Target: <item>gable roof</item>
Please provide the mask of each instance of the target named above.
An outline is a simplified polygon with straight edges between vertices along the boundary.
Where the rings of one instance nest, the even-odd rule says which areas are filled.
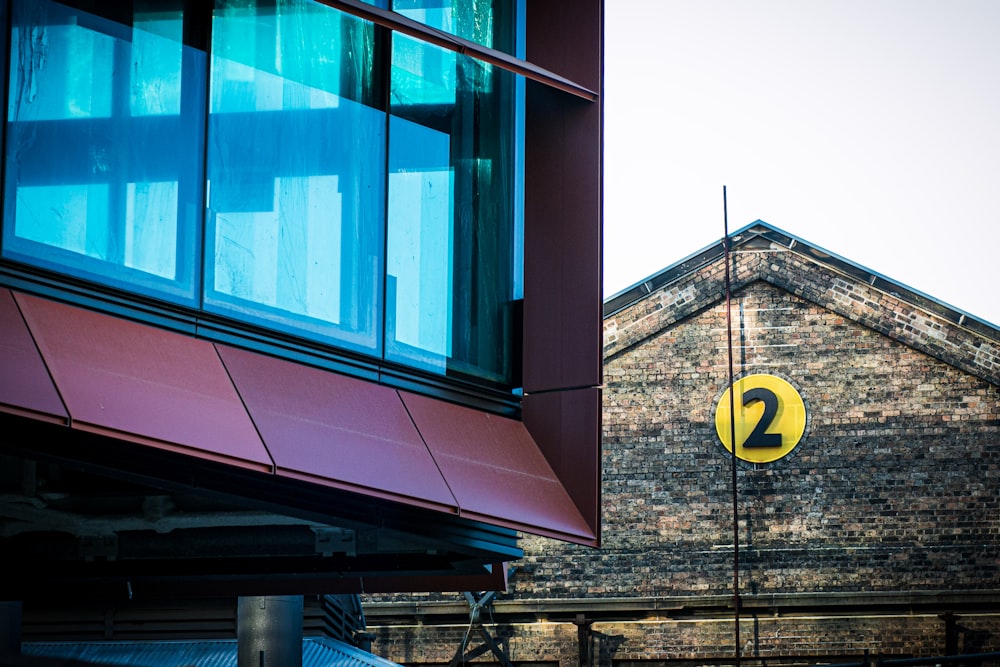
[[[764,281],[996,385],[1000,385],[1000,329],[994,325],[758,220],[731,234],[731,288],[733,293],[756,281]],[[618,354],[650,336],[725,299],[725,245],[723,239],[604,300],[605,359]]]

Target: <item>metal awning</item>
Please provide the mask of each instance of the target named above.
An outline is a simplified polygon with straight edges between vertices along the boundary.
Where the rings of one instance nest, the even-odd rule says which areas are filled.
[[[25,564],[38,556],[51,564],[52,586],[80,583],[79,595],[97,594],[89,582],[113,581],[150,595],[171,595],[178,577],[207,592],[232,593],[252,581],[252,594],[405,590],[485,590],[502,586],[504,568],[492,566],[520,557],[515,530],[591,545],[598,539],[574,499],[596,505],[596,497],[573,479],[591,480],[596,472],[565,451],[560,432],[575,433],[562,415],[565,403],[597,433],[599,390],[559,394],[555,403],[544,394],[525,397],[525,422],[283,359],[12,290],[0,289],[0,451],[9,466],[47,460],[98,476],[76,482],[86,492],[74,515],[37,506],[39,499],[11,486],[3,511],[19,523],[0,539]],[[298,522],[237,517],[216,537],[210,517],[156,517],[177,498],[159,499],[157,488],[219,496],[238,510],[243,503]],[[128,534],[83,534],[102,525],[102,517],[86,513],[104,502],[93,493],[106,479],[145,485],[141,490],[118,492],[117,503],[143,504],[126,522]],[[527,428],[539,414],[560,433]],[[26,594],[38,586],[13,580],[8,593]],[[172,565],[170,544],[185,544],[185,558]],[[257,522],[267,527],[266,540],[254,538]],[[220,567],[236,568],[225,577],[211,576]],[[271,544],[281,556],[270,570]],[[243,551],[219,548],[224,538]],[[179,520],[185,531],[166,535]]]
[[[592,541],[597,538],[522,422],[257,353],[219,344],[30,295],[1,290],[3,338],[13,343],[0,349],[0,364],[18,369],[0,379],[0,410],[32,415],[78,429],[192,457],[422,507],[570,541]]]

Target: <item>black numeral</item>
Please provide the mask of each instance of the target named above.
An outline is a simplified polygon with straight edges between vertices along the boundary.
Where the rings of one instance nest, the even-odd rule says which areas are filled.
[[[742,396],[743,406],[748,405],[756,401],[762,401],[764,405],[764,412],[753,430],[742,446],[749,448],[754,447],[780,447],[782,443],[782,434],[766,433],[778,412],[779,400],[775,393],[768,389],[759,387],[746,391]]]

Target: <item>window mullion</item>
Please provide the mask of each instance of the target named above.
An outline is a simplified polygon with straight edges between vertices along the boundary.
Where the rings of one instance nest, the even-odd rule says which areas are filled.
[[[526,61],[428,26],[391,11],[378,8],[359,0],[315,0],[320,3],[373,22],[377,24],[457,53],[469,56],[523,76],[529,79],[589,101],[598,100],[599,94],[566,78]]]

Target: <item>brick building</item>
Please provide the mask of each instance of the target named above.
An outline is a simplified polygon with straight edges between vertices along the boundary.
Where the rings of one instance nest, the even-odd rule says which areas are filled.
[[[525,541],[525,558],[515,564],[508,588],[490,607],[485,626],[516,665],[699,665],[732,663],[737,640],[744,661],[768,665],[850,663],[1000,651],[1000,329],[758,221],[731,236],[731,329],[727,326],[724,244],[710,247],[605,301],[603,425],[603,544],[594,550],[538,538]],[[717,411],[726,410],[729,375],[727,333],[732,331],[735,378],[775,377],[800,397],[802,435],[772,462],[757,462],[740,446],[736,472],[738,532],[733,530],[733,456],[720,441],[727,419],[715,425]],[[470,626],[469,605],[458,595],[369,601],[365,610],[378,654],[409,665],[449,663]],[[736,639],[733,588],[738,573],[741,606]],[[792,410],[783,398],[772,424],[779,424]],[[762,414],[746,392],[743,413]],[[480,644],[475,633],[467,644],[470,651]],[[999,664],[996,653],[978,664]]]

